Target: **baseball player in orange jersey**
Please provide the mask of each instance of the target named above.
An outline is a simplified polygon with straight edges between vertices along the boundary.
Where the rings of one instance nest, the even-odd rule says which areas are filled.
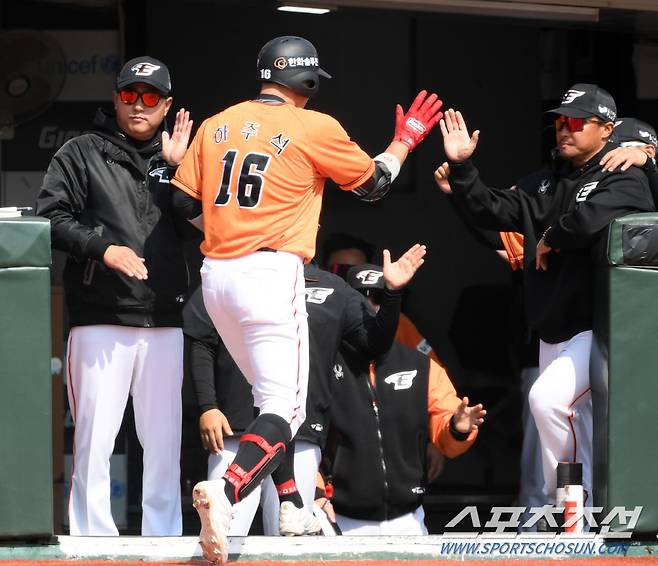
[[[223,563],[228,557],[227,533],[233,504],[248,494],[280,464],[288,444],[304,419],[308,369],[308,332],[305,305],[303,263],[313,257],[323,189],[327,177],[365,201],[373,201],[385,196],[408,154],[442,117],[440,99],[422,90],[406,113],[397,105],[395,136],[385,152],[372,159],[352,141],[337,121],[328,115],[304,109],[309,98],[318,92],[319,77],[331,78],[319,65],[317,52],[311,43],[299,37],[287,36],[273,39],[262,48],[257,61],[257,79],[263,83],[259,96],[224,110],[203,122],[172,182],[181,189],[175,204],[189,218],[198,218],[202,211],[204,229],[202,283],[205,306],[225,345],[251,385],[260,414],[241,439],[237,455],[220,481],[201,482],[194,487],[194,504],[201,518],[200,542],[206,560]]]

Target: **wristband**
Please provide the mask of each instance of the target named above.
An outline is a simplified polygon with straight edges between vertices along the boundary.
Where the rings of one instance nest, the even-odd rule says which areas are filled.
[[[391,175],[391,183],[395,180],[399,174],[401,168],[401,164],[398,158],[394,154],[387,152],[383,152],[372,159],[382,163],[387,167]]]

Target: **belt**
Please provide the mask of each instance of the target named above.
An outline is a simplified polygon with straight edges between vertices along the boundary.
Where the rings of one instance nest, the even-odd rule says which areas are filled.
[[[267,247],[263,247],[256,250],[259,252],[277,252],[277,250],[273,248]]]

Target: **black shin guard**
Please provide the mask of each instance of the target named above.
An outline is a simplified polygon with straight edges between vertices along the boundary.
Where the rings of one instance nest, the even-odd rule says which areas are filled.
[[[290,441],[291,435],[289,424],[281,417],[273,414],[262,414],[255,420],[241,437],[238,451],[234,460],[223,476],[226,481],[226,495],[232,503],[236,503],[251,493],[281,462],[285,456],[286,446]]]

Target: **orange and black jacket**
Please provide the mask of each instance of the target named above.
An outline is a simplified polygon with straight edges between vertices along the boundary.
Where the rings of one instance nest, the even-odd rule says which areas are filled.
[[[476,437],[477,431],[462,436],[451,427],[452,416],[460,401],[444,369],[424,354],[396,342],[387,353],[373,360],[343,346],[338,362],[341,370],[334,375],[334,396],[331,410],[333,461],[331,472],[334,488],[332,502],[336,512],[349,517],[366,520],[389,520],[413,511],[421,504],[425,490],[426,452],[428,440],[449,457],[455,457],[469,449]]]

